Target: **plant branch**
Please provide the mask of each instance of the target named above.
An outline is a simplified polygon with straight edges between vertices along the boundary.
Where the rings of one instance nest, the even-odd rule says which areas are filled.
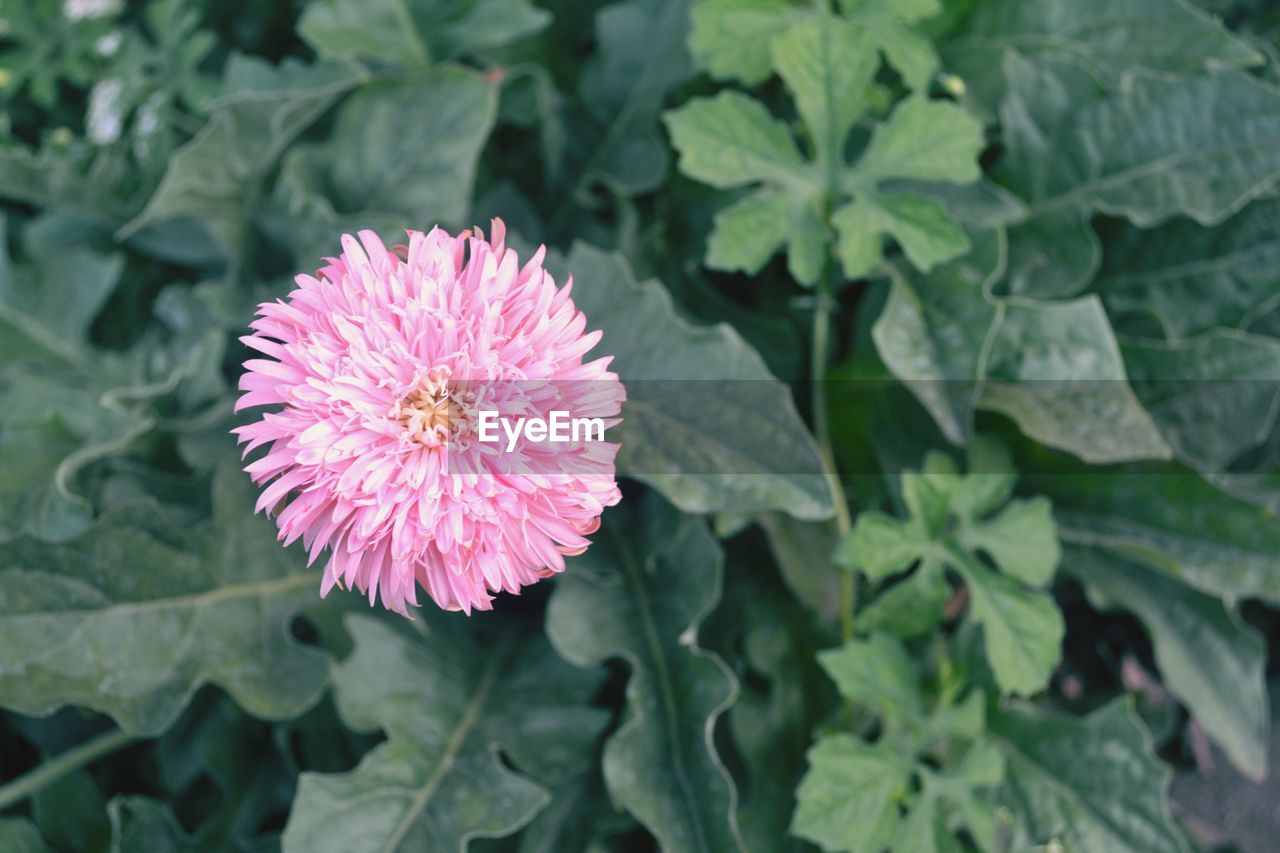
[[[813,321],[811,365],[813,420],[816,437],[835,511],[835,522],[840,540],[852,531],[852,522],[842,484],[840,480],[831,440],[826,383],[827,368],[830,346],[831,310],[835,300],[830,258],[824,262],[817,289]],[[841,572],[840,606],[842,639],[846,642],[853,638],[853,618],[856,601],[856,578],[852,572]]]
[[[0,787],[0,812],[34,794],[68,774],[87,765],[138,740],[136,736],[128,734],[120,730],[113,730],[73,748],[44,763],[25,774]]]

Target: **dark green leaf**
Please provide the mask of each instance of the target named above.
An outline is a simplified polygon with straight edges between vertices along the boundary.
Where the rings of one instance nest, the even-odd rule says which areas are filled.
[[[110,713],[127,731],[151,735],[167,728],[199,686],[208,682],[219,684],[255,715],[278,719],[298,714],[316,701],[327,679],[327,656],[296,641],[289,632],[292,618],[318,598],[318,574],[304,570],[299,553],[281,549],[270,522],[249,517],[252,499],[245,474],[224,468],[215,482],[215,520],[192,530],[174,530],[150,507],[124,509],[104,516],[82,537],[57,546],[22,537],[0,546],[0,704],[27,714],[44,715],[70,702]]]
[[[344,720],[355,730],[383,729],[388,740],[368,754],[355,770],[342,774],[303,773],[283,841],[285,851],[376,849],[388,851],[463,850],[469,838],[506,836],[529,822],[551,799],[538,780],[565,781],[580,773],[604,724],[604,712],[586,705],[600,682],[600,673],[573,669],[558,658],[543,640],[507,630],[488,639],[476,633],[483,628],[459,614],[433,613],[418,637],[367,617],[353,616],[346,621],[355,642],[355,652],[334,671],[335,698]],[[516,769],[503,765],[500,749]]]
[[[716,719],[734,702],[738,683],[720,658],[698,647],[697,627],[720,598],[723,555],[700,521],[681,516],[653,496],[636,506],[612,510],[598,542],[561,577],[547,612],[547,631],[558,652],[584,667],[618,656],[628,662],[627,715],[621,728],[609,738],[604,755],[604,775],[614,800],[634,814],[657,838],[665,850],[720,851],[742,848],[734,807],[735,788],[715,748],[713,736]]]
[[[1124,74],[1135,69],[1190,74],[1214,65],[1252,66],[1263,62],[1261,54],[1208,15],[1179,0],[986,0],[977,4],[962,29],[942,46],[947,68],[961,75],[981,99],[991,106],[998,98],[1001,86],[999,67],[1008,50],[1015,50],[1034,58],[1062,59],[1081,63],[1104,79],[1116,85]]]
[[[830,500],[817,450],[793,405],[788,388],[773,378],[757,354],[728,325],[698,328],[677,317],[669,295],[657,281],[637,284],[622,259],[578,243],[563,264],[575,277],[574,299],[592,327],[603,329],[605,336],[596,352],[616,356],[612,366],[629,389],[620,432],[619,470],[658,488],[681,508],[692,512],[782,510],[800,518],[817,519],[830,515]],[[726,382],[734,389],[732,396],[725,393]]]
[[[1189,848],[1170,816],[1166,795],[1169,771],[1152,753],[1151,738],[1129,704],[1118,700],[1082,720],[1049,716],[1018,710],[1001,713],[991,722],[991,731],[1003,742],[1008,761],[1005,799],[1019,820],[1013,846],[1020,848],[1056,842],[1066,850],[1102,853],[1185,853]]]
[[[193,217],[200,220],[232,257],[242,249],[244,230],[259,194],[262,178],[296,136],[326,111],[338,98],[365,79],[365,74],[353,65],[338,63],[303,64],[289,60],[274,68],[257,59],[235,55],[228,64],[224,82],[224,93],[206,127],[174,155],[164,178],[144,210],[122,230],[122,236],[134,235],[151,224],[178,217]]]
[[[1270,713],[1264,674],[1267,654],[1261,637],[1213,597],[1186,586],[1168,574],[1119,555],[1091,549],[1072,549],[1064,566],[1083,582],[1093,604],[1110,609],[1127,609],[1142,619],[1151,634],[1157,666],[1168,689],[1186,704],[1208,734],[1218,742],[1236,767],[1256,781],[1266,776]]]

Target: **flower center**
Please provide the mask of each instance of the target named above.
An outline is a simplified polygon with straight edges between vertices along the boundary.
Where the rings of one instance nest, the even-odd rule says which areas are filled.
[[[468,430],[470,420],[465,407],[469,394],[453,387],[448,378],[448,371],[443,369],[433,369],[421,385],[402,399],[398,405],[397,421],[409,434],[412,439],[428,446],[438,446],[457,434]]]

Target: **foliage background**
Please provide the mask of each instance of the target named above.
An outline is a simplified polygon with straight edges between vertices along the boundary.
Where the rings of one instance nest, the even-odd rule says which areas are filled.
[[[1168,851],[1269,848],[1277,826],[1273,716],[1280,593],[1280,385],[1280,97],[1275,6],[1244,0],[845,0],[804,4],[775,0],[325,0],[231,4],[187,0],[8,0],[0,5],[0,197],[0,850],[765,850],[804,849]],[[524,249],[545,242],[632,391],[621,435],[627,498],[567,573],[472,619],[425,611],[410,623],[342,595],[318,599],[319,575],[259,517],[228,432],[243,331],[257,302],[280,296],[349,230],[482,224],[501,214]],[[729,400],[717,387],[737,379],[760,396]],[[647,379],[693,380],[676,400]]]

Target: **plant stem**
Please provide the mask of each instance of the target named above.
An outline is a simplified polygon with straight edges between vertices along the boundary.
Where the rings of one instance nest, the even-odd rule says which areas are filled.
[[[73,748],[44,763],[25,774],[0,787],[0,811],[21,801],[64,776],[132,743],[139,738],[119,730],[113,730]]]
[[[830,345],[831,309],[834,302],[834,292],[830,259],[824,265],[818,284],[813,320],[811,363],[813,420],[816,437],[835,511],[835,521],[838,535],[841,540],[852,531],[852,523],[842,484],[840,480],[831,441],[826,384],[826,376]],[[840,610],[842,639],[847,642],[853,638],[856,597],[856,579],[853,572],[841,572]]]

